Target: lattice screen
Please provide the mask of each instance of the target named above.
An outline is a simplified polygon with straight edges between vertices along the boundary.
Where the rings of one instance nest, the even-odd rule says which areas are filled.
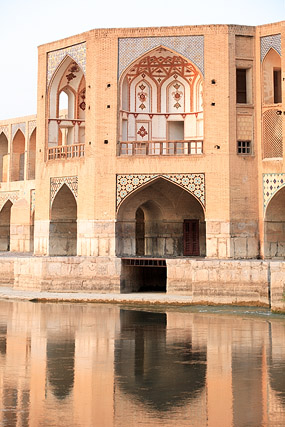
[[[272,158],[283,157],[282,134],[282,115],[279,115],[277,110],[266,110],[263,115],[263,158]]]

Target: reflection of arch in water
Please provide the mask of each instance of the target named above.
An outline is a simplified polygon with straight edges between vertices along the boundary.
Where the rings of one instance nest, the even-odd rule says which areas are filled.
[[[195,398],[204,389],[206,380],[206,352],[202,350],[193,352],[191,342],[166,343],[166,313],[155,313],[121,310],[121,338],[115,342],[115,375],[121,389],[132,398],[137,398],[143,403],[158,411],[164,412],[171,410],[175,407],[184,405],[190,400]]]
[[[285,406],[285,379],[284,375],[285,369],[285,362],[283,358],[281,353],[280,355],[278,351],[275,357],[272,352],[274,332],[272,330],[272,325],[269,321],[268,325],[269,327],[269,337],[270,347],[267,362],[269,369],[269,379],[272,389],[276,392],[278,397],[283,405]]]
[[[73,388],[74,382],[74,363],[75,343],[74,339],[70,340],[48,340],[47,345],[47,373],[48,379],[52,389],[54,396],[61,400],[65,398],[69,395]]]
[[[7,337],[7,324],[0,324],[0,355],[6,355]]]

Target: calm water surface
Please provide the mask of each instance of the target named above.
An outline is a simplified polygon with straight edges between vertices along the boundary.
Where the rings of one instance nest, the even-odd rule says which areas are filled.
[[[285,426],[285,317],[272,315],[265,310],[239,308],[209,308],[203,307],[168,309],[159,308],[153,309],[91,304],[64,304],[0,301],[0,426],[37,426],[76,426],[80,427],[97,426],[202,426],[232,427]]]

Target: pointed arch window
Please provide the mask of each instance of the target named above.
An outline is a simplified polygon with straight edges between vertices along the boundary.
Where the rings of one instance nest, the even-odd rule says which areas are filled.
[[[203,127],[202,91],[197,92],[197,81],[202,82],[202,76],[199,70],[188,60],[164,47],[159,47],[139,58],[126,69],[121,78],[120,89],[120,118],[119,155],[155,155],[198,154],[202,153],[201,126]],[[197,139],[199,143],[199,152],[195,149]],[[145,130],[144,136],[142,137],[142,123]],[[169,140],[170,133],[174,137],[174,141]],[[195,146],[193,151],[193,145],[193,141]]]
[[[81,157],[84,155],[85,123],[85,110],[86,102],[85,98],[86,88],[85,77],[81,68],[71,57],[66,56],[58,68],[50,82],[49,89],[49,108],[48,131],[48,159],[64,159],[76,157]]]

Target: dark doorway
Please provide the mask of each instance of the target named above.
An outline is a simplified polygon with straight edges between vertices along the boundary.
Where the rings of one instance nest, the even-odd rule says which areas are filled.
[[[121,288],[121,293],[138,292],[166,292],[167,271],[166,262],[165,260],[161,259],[133,258],[122,259]]]
[[[187,256],[199,256],[200,254],[199,241],[199,220],[184,220],[183,230],[184,242],[184,255]]]
[[[138,208],[136,212],[136,255],[145,255],[145,222],[144,213],[142,209]]]

